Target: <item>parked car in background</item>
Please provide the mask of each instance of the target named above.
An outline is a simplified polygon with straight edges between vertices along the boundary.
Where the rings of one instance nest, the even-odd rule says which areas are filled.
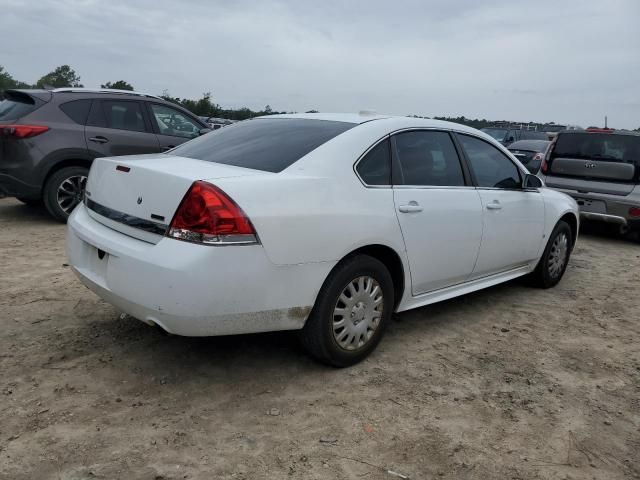
[[[619,225],[623,231],[640,229],[640,135],[631,132],[571,131],[561,131],[550,146],[540,169],[539,175],[545,182],[547,186],[571,195],[578,203],[582,217],[589,220],[603,221]]]
[[[376,347],[394,311],[403,311],[458,296],[527,274],[540,287],[552,287],[561,280],[578,232],[578,207],[570,197],[546,188],[501,145],[482,132],[462,125],[420,118],[338,114],[268,115],[223,128],[187,143],[167,154],[96,159],[89,175],[85,202],[73,211],[68,223],[67,250],[72,268],[87,287],[129,315],[176,334],[194,336],[221,335],[278,330],[300,330],[302,342],[314,357],[333,366],[346,366],[362,360]]]
[[[136,92],[104,89],[100,90],[73,88],[61,88],[52,90],[6,90],[4,99],[0,104],[0,193],[17,198],[27,204],[42,202],[54,218],[64,222],[75,206],[81,201],[88,172],[93,160],[98,157],[162,152],[209,131],[207,124],[183,108],[155,96]]]
[[[481,129],[481,130],[495,139],[503,145],[508,146],[516,141],[523,140],[548,140],[548,136],[545,132],[541,132],[530,130],[526,130],[510,128],[496,127],[488,127]]]
[[[509,145],[508,149],[532,174],[536,174],[538,171],[545,154],[546,150],[551,142],[547,140],[520,140]]]

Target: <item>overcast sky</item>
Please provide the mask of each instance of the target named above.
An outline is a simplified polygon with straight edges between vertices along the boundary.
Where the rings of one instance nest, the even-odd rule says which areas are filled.
[[[209,90],[221,106],[261,108],[268,104],[278,110],[358,111],[365,108],[383,113],[459,116],[578,124],[584,126],[601,125],[608,114],[610,127],[640,128],[640,0],[458,0],[454,1],[400,0],[182,0],[78,0],[0,0],[0,62],[16,79],[33,82],[60,64],[71,64],[86,87],[98,87],[105,82],[124,78],[139,90],[159,94],[166,89],[176,97],[196,97]]]

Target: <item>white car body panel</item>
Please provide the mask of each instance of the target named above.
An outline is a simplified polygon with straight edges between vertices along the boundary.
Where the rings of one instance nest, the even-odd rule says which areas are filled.
[[[512,159],[523,173],[527,171],[508,151],[489,136],[465,126],[420,118],[322,114],[280,116],[287,118],[309,118],[360,123],[309,153],[278,174],[167,155],[152,155],[107,158],[94,161],[87,185],[88,199],[127,215],[148,219],[154,214],[166,228],[192,182],[203,179],[219,187],[241,207],[254,226],[261,244],[237,246],[212,246],[191,244],[125,225],[80,205],[69,218],[67,248],[71,266],[85,285],[126,313],[177,334],[194,336],[244,333],[302,328],[326,277],[343,258],[360,248],[378,244],[394,251],[402,264],[405,288],[395,307],[397,312],[447,299],[521,276],[533,270],[558,219],[568,213],[577,217],[577,206],[571,197],[543,188],[536,192],[483,190],[472,186],[455,188],[368,188],[353,171],[356,161],[381,138],[405,129],[441,129],[466,133],[485,139]],[[416,199],[424,208],[422,212],[400,214],[397,207]],[[498,197],[503,210],[489,212],[485,206]],[[131,168],[130,172],[116,172],[118,164]],[[105,252],[106,261],[98,259],[98,250]]]

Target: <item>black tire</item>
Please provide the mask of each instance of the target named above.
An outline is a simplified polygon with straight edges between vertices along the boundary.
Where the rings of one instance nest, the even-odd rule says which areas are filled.
[[[333,270],[322,286],[313,309],[300,335],[301,342],[310,355],[321,362],[337,367],[346,367],[359,362],[369,355],[377,346],[391,318],[394,305],[394,290],[392,278],[388,270],[382,262],[367,255],[356,255],[346,259]],[[343,329],[347,336],[342,342],[348,342],[350,335],[355,335],[347,347],[341,346],[337,338],[343,334],[338,323],[333,323],[341,316],[334,313],[339,304],[344,306],[345,315],[341,320],[345,325]],[[349,306],[339,298],[352,284],[359,289],[355,294],[351,293],[349,300],[355,296],[354,305]],[[382,294],[381,307],[370,310],[378,299],[375,282]],[[353,283],[364,277],[363,284]],[[379,318],[373,327],[374,321],[369,318]],[[363,345],[353,344],[357,341]]]
[[[72,210],[81,200],[84,193],[84,187],[88,173],[88,168],[80,166],[63,167],[48,178],[44,188],[43,195],[44,204],[51,215],[57,220],[65,223]],[[62,185],[69,180],[78,187],[78,194],[73,196],[72,202],[58,202],[58,192]],[[78,180],[84,178],[84,182],[79,183]]]
[[[43,202],[41,198],[30,198],[16,197],[17,199],[18,200],[28,206],[34,206],[32,207],[40,206],[44,203]]]
[[[570,227],[565,221],[559,221],[552,232],[550,236],[542,256],[536,268],[530,277],[532,285],[541,288],[549,288],[558,284],[564,274],[568,264],[573,244],[572,232]],[[562,265],[558,266],[557,260],[562,257]],[[562,245],[566,243],[564,254],[562,251]]]

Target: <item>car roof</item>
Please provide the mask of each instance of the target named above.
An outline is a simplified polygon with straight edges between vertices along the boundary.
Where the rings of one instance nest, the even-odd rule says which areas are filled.
[[[622,135],[638,137],[640,136],[640,132],[638,132],[627,130],[616,130],[609,132],[592,131],[584,130],[564,130],[558,133],[558,135],[578,135],[576,134],[592,135],[596,136],[601,135]]]
[[[470,133],[494,140],[490,136],[476,129],[457,123],[426,118],[394,115],[388,115],[365,113],[305,113],[303,114],[281,114],[256,117],[254,119],[271,119],[275,118],[294,119],[305,119],[331,121],[344,122],[356,124],[364,124],[375,125],[384,124],[390,131],[409,128],[444,129]]]

